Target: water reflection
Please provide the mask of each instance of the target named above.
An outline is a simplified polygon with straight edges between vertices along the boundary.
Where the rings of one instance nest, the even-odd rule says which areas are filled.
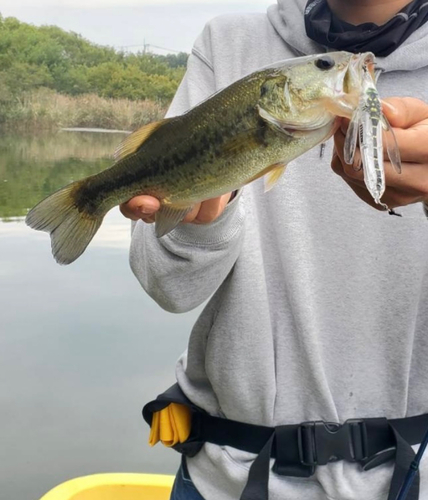
[[[55,484],[75,476],[106,471],[175,472],[179,455],[160,446],[150,449],[146,443],[148,432],[140,413],[143,403],[173,382],[175,360],[186,346],[188,334],[197,314],[174,315],[163,312],[142,290],[130,271],[128,262],[129,226],[117,209],[108,214],[102,227],[82,257],[70,266],[58,266],[51,257],[49,235],[28,229],[22,220],[27,208],[53,190],[70,181],[97,171],[109,163],[109,156],[122,137],[107,135],[62,133],[49,138],[1,138],[0,143],[1,214],[0,231],[0,311],[1,316],[0,355],[0,497],[35,500]]]
[[[108,167],[111,162],[110,157],[115,148],[123,138],[125,134],[111,134],[64,132],[59,132],[53,135],[45,136],[31,136],[23,137],[11,135],[0,137],[0,218],[7,219],[25,215],[28,209],[33,206],[41,199],[61,187],[72,181],[95,173]]]

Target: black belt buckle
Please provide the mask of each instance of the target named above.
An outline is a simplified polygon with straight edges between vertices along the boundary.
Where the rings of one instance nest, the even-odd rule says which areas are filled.
[[[365,423],[363,419],[349,419],[343,424],[320,421],[303,422],[298,428],[298,446],[300,462],[307,466],[325,465],[330,462],[341,460],[356,462],[366,459],[368,457],[367,434]]]

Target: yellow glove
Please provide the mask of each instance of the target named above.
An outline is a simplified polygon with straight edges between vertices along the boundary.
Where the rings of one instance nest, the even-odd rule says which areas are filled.
[[[166,447],[172,447],[178,443],[182,443],[187,440],[190,434],[191,426],[191,411],[187,406],[175,403],[171,403],[165,408],[153,414],[150,434],[149,439],[149,445],[153,446],[160,440]]]

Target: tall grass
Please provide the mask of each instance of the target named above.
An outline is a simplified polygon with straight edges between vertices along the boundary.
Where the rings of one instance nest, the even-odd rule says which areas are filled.
[[[42,88],[26,93],[20,98],[10,103],[0,111],[3,130],[34,132],[45,130],[73,127],[85,127],[124,130],[132,130],[150,122],[161,119],[165,113],[167,106],[161,103],[148,100],[140,101],[133,101],[126,99],[110,99],[91,94],[76,96],[63,95],[46,88]]]

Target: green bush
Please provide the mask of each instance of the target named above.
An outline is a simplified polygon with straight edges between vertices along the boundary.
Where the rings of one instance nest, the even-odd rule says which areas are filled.
[[[22,93],[42,87],[47,87],[64,94],[77,95],[93,92],[100,96],[135,100],[144,99],[159,100],[165,102],[171,99],[183,75],[188,54],[181,53],[176,55],[161,56],[150,54],[128,54],[91,43],[76,33],[66,32],[55,26],[36,27],[13,18],[4,18],[0,16],[0,80],[2,87],[16,96]]]

